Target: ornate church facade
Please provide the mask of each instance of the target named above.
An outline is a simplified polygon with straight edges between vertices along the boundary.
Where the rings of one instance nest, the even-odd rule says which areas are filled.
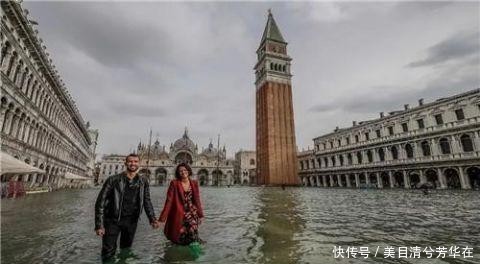
[[[190,165],[193,173],[192,179],[198,180],[200,185],[207,186],[224,186],[236,184],[233,177],[234,169],[234,160],[226,158],[226,152],[225,145],[222,149],[215,148],[211,141],[208,147],[199,151],[197,144],[190,139],[186,128],[183,136],[172,143],[168,149],[157,140],[149,147],[148,145],[139,143],[136,153],[140,156],[141,168],[140,173],[146,175],[150,178],[151,185],[165,185],[171,180],[175,178],[175,169],[178,164],[184,162]]]

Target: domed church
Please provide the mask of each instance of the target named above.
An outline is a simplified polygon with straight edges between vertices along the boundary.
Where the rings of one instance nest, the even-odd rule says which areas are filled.
[[[188,163],[191,167],[193,172],[192,179],[198,180],[200,185],[209,186],[223,186],[235,184],[233,175],[234,169],[234,159],[227,159],[225,146],[221,149],[214,148],[211,141],[208,147],[199,152],[197,144],[189,138],[187,127],[185,130],[183,136],[172,143],[167,151],[165,146],[160,145],[158,138],[149,148],[146,144],[139,143],[136,153],[140,156],[141,168],[140,173],[149,176],[151,185],[165,185],[171,180],[175,178],[175,169],[178,164],[183,162]]]

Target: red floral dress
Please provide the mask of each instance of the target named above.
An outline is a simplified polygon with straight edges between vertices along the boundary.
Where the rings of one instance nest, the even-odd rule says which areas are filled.
[[[193,203],[193,194],[192,190],[190,186],[188,191],[184,192],[184,210],[185,212],[182,226],[180,230],[180,236],[179,240],[180,244],[187,245],[193,242],[199,242],[202,240],[199,238],[198,231],[199,219],[196,206]]]

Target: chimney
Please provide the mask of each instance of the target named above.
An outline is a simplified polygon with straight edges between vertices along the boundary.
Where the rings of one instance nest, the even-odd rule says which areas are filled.
[[[380,112],[380,118],[384,118],[384,112]]]
[[[355,121],[352,122],[354,127],[355,126],[357,125],[357,122]]]
[[[409,104],[405,104],[404,107],[405,110],[409,110]]]
[[[423,103],[424,99],[422,98],[418,100],[419,107],[420,106],[422,106],[424,102]]]

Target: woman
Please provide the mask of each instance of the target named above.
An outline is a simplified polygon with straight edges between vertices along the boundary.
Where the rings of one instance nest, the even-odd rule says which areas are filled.
[[[189,165],[185,163],[182,163],[177,166],[175,173],[175,178],[177,179],[171,181],[168,190],[165,205],[159,219],[160,223],[165,223],[164,233],[169,240],[177,244],[186,245],[195,242],[202,242],[198,235],[198,226],[201,222],[201,218],[203,218],[203,212],[200,199],[199,187],[197,181],[191,180],[188,178],[192,175],[192,171]]]

